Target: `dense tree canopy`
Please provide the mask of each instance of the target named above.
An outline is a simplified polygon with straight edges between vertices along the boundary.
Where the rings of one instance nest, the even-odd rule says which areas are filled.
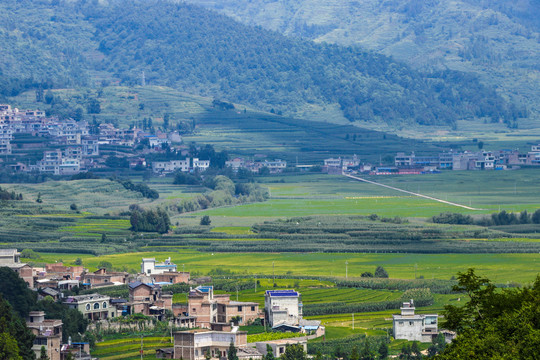
[[[531,287],[503,289],[499,289],[488,279],[477,275],[472,268],[466,272],[458,274],[459,283],[454,290],[465,292],[470,299],[464,306],[445,305],[445,327],[458,333],[457,337],[436,359],[446,360],[465,359],[473,360],[478,359],[537,359],[540,342],[540,275]]]
[[[359,49],[288,38],[273,32],[240,24],[226,17],[199,7],[178,2],[129,0],[114,0],[106,2],[81,1],[23,1],[7,0],[0,4],[0,25],[9,30],[0,34],[6,57],[0,67],[0,73],[7,70],[22,78],[54,79],[55,84],[87,84],[91,72],[97,70],[111,74],[127,85],[140,84],[142,71],[150,84],[165,85],[222,99],[215,104],[227,104],[231,101],[249,104],[278,113],[296,114],[307,104],[338,105],[345,117],[352,121],[380,120],[396,124],[407,122],[453,125],[460,118],[487,117],[494,121],[512,122],[521,115],[491,88],[484,86],[474,75],[448,70],[426,74],[417,71],[388,57]],[[98,102],[90,100],[81,104],[88,112],[98,113]],[[16,30],[26,35],[21,39],[4,35]],[[16,22],[8,16],[15,12],[20,14]],[[213,166],[219,166],[221,162],[212,162]]]

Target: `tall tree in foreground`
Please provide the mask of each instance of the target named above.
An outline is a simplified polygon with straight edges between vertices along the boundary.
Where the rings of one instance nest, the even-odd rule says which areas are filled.
[[[465,305],[461,307],[450,305],[445,306],[445,327],[458,333],[456,339],[443,350],[436,358],[441,360],[460,359],[477,360],[484,359],[521,360],[538,359],[538,349],[540,349],[540,276],[538,276],[531,287],[512,289],[500,289],[491,283],[489,279],[476,275],[472,268],[463,273],[458,273],[458,285],[454,287],[454,291],[461,291],[466,293],[470,299]]]
[[[25,323],[15,312],[9,303],[0,296],[0,359],[10,359],[35,360],[35,354],[32,349],[33,343],[35,337],[28,328]]]

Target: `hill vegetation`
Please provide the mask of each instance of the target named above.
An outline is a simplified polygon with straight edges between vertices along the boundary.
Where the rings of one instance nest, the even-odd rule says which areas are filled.
[[[458,119],[487,118],[495,122],[503,121],[511,125],[525,113],[522,109],[504,100],[492,89],[481,84],[475,76],[447,70],[427,74],[416,71],[385,56],[358,49],[291,39],[270,31],[245,26],[226,17],[196,6],[158,1],[116,0],[105,3],[89,1],[8,0],[0,5],[2,52],[9,54],[0,69],[7,83],[14,83],[14,89],[3,89],[4,94],[16,92],[36,82],[45,86],[100,85],[120,82],[127,85],[139,84],[143,70],[148,83],[169,86],[186,91],[219,97],[225,100],[249,104],[278,113],[297,114],[305,107],[337,107],[349,121],[378,120],[396,124],[409,123],[454,125]],[[94,99],[83,99],[79,102],[90,112]],[[29,79],[24,82],[14,82],[12,78]]]
[[[335,0],[322,1],[310,0],[271,1],[263,0],[244,1],[234,0],[196,0],[197,4],[216,10],[247,24],[258,25],[291,36],[348,46],[355,45],[387,55],[404,62],[417,69],[451,69],[478,75],[486,84],[495,85],[505,97],[511,97],[528,106],[534,118],[538,117],[537,103],[540,95],[535,85],[538,78],[539,65],[537,60],[540,53],[539,37],[540,23],[537,15],[540,11],[540,2],[532,0],[513,2],[498,0],[475,1],[471,0],[448,1],[398,0],[377,1],[373,0],[357,0],[353,1]]]

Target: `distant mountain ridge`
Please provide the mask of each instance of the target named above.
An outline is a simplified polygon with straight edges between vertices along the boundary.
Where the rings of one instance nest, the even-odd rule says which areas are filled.
[[[538,85],[540,78],[540,0],[507,1],[503,0],[458,0],[454,1],[434,0],[278,0],[186,0],[221,12],[246,24],[257,25],[291,36],[299,36],[319,42],[335,43],[347,46],[354,45],[373,50],[405,62],[417,69],[450,69],[477,74],[485,83],[496,87],[505,98],[512,98],[528,106],[537,119],[540,112],[540,92]]]
[[[455,126],[456,120],[483,116],[497,122],[503,121],[511,125],[526,114],[525,110],[505,100],[492,89],[481,84],[474,76],[452,71],[419,72],[388,57],[359,49],[293,39],[259,28],[248,27],[216,13],[197,6],[165,1],[115,0],[104,1],[90,0],[65,1],[59,0],[5,0],[0,5],[0,48],[4,61],[0,63],[0,76],[6,78],[35,78],[66,86],[95,84],[97,79],[118,80],[123,84],[139,84],[143,70],[149,83],[171,86],[181,90],[253,105],[263,109],[295,115],[307,107],[335,107],[350,121],[382,121],[393,124],[417,123]]]

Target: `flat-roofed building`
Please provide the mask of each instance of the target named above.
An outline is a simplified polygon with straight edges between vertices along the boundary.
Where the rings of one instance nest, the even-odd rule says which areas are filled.
[[[302,319],[302,306],[300,293],[294,290],[267,290],[265,294],[265,305],[266,319],[271,328],[283,324],[292,325],[298,325],[300,320]]]
[[[247,348],[247,332],[234,330],[230,332],[224,331],[215,331],[203,329],[193,329],[195,330],[183,331],[174,333],[174,358],[188,360],[200,360],[205,359],[205,355],[209,352],[212,358],[226,358],[230,344],[233,343],[236,348]]]
[[[45,319],[45,312],[41,311],[31,311],[28,316],[26,324],[35,337],[32,349],[36,355],[36,358],[39,358],[41,353],[41,348],[44,347],[49,360],[60,360],[60,356],[62,333],[62,321],[54,319]]]
[[[95,293],[91,294],[74,296],[70,296],[62,302],[70,308],[78,309],[84,316],[86,318],[90,320],[102,320],[112,318],[116,316],[116,308],[110,305],[110,297],[105,295]]]
[[[415,314],[415,309],[413,299],[412,301],[403,303],[400,315],[393,315],[393,330],[395,339],[404,339],[410,341],[431,342],[433,338],[438,335],[438,314]]]

